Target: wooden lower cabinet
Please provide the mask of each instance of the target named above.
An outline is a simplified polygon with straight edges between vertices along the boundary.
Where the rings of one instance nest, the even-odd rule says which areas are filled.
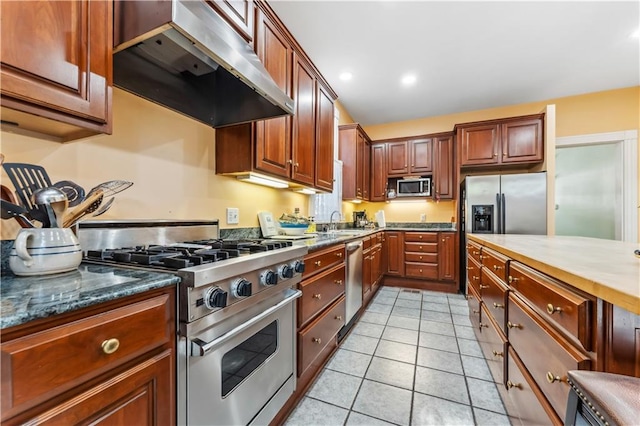
[[[504,373],[505,367],[504,361],[506,357],[506,337],[499,326],[494,321],[487,311],[483,313],[473,314],[475,317],[479,316],[481,320],[475,327],[478,331],[477,338],[482,351],[493,377],[495,382],[503,384],[506,382]],[[486,306],[481,309],[485,310]]]
[[[299,288],[304,292],[299,301],[298,326],[302,325],[344,293],[345,283],[345,264],[341,263],[301,283]]]
[[[306,327],[298,332],[298,376],[303,375],[314,361],[327,345],[331,344],[338,332],[345,324],[345,295],[332,304],[333,305]]]
[[[387,268],[386,275],[404,276],[404,263],[403,240],[403,231],[387,231],[385,236],[386,240],[387,256]]]

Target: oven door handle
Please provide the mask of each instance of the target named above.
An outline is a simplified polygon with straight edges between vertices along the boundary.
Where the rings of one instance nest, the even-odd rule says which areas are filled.
[[[294,300],[302,296],[302,291],[290,289],[288,293],[287,297],[273,306],[264,311],[258,315],[234,328],[221,336],[210,342],[206,342],[196,338],[191,340],[191,356],[204,356],[218,346],[224,343],[250,327],[261,321],[268,316],[290,303]]]

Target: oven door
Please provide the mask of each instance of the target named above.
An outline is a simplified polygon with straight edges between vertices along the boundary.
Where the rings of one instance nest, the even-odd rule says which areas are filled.
[[[190,339],[190,354],[187,361],[187,425],[227,425],[268,424],[295,390],[295,299],[301,295],[301,291],[289,289],[276,297],[268,299],[242,313],[236,314],[227,326],[219,325],[203,331]]]

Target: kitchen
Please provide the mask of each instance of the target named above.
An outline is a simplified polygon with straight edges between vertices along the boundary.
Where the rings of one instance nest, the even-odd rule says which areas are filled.
[[[289,190],[274,190],[244,183],[232,178],[215,174],[216,164],[215,144],[216,130],[116,88],[113,92],[113,134],[95,136],[75,142],[63,144],[2,131],[2,150],[8,162],[22,162],[43,165],[55,180],[69,179],[90,187],[101,182],[117,178],[135,182],[134,186],[119,195],[111,210],[102,217],[109,219],[173,219],[220,218],[223,229],[258,227],[257,212],[263,210],[292,212],[298,206],[306,216],[308,197]],[[450,131],[456,124],[490,119],[540,113],[548,104],[555,104],[557,112],[555,132],[558,137],[638,128],[637,112],[638,86],[504,107],[382,125],[366,126],[366,132],[373,141],[413,135]],[[455,201],[428,202],[424,203],[363,203],[357,206],[347,201],[341,204],[344,221],[348,223],[353,211],[366,210],[371,213],[384,209],[388,222],[419,222],[421,214],[426,214],[426,222],[446,223],[457,222],[457,206]],[[13,221],[2,221],[2,240],[11,240],[18,229]],[[239,222],[236,226],[225,224],[227,206],[239,208]],[[355,122],[339,101],[335,104],[340,112],[340,125]],[[586,118],[595,116],[601,119],[592,121]]]

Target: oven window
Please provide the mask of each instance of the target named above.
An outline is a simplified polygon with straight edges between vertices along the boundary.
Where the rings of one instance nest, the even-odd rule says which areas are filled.
[[[260,367],[270,356],[276,352],[278,343],[278,325],[276,320],[271,323],[246,340],[241,343],[225,354],[222,359],[222,397],[225,397],[246,378],[254,371]]]

